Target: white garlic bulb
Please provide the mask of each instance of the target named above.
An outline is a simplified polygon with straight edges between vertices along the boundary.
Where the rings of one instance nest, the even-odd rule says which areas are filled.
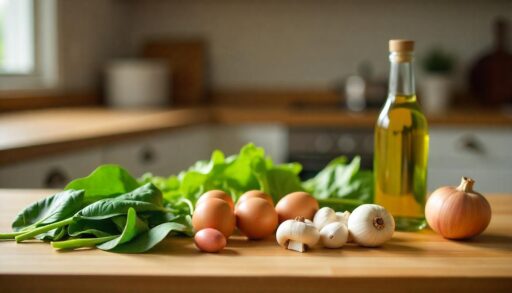
[[[313,219],[313,222],[317,229],[320,230],[326,225],[337,221],[337,216],[335,211],[331,208],[327,207],[323,207],[316,212]]]
[[[320,239],[323,246],[327,248],[339,248],[343,246],[347,242],[348,236],[348,229],[346,225],[342,223],[338,222],[333,222],[326,225],[321,229],[320,234]]]
[[[348,227],[350,234],[355,242],[362,246],[371,247],[379,246],[392,237],[395,228],[395,224],[393,216],[387,212],[387,210],[381,206],[374,204],[365,204],[356,208],[351,214],[348,220]]]

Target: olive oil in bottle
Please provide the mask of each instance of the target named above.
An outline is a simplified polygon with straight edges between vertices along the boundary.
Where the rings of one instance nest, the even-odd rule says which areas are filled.
[[[426,226],[424,210],[426,195],[428,149],[429,139],[427,121],[420,108],[416,98],[412,63],[413,59],[414,42],[407,40],[391,40],[389,44],[391,68],[390,72],[388,97],[378,118],[375,129],[375,144],[374,165],[375,187],[375,203],[383,206],[394,216],[397,230],[406,231],[415,231],[420,230]]]

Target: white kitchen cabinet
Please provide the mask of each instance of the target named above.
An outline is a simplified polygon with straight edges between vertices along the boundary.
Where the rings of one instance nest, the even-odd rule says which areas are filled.
[[[87,175],[99,165],[108,163],[121,165],[125,168],[134,176],[138,177],[147,172],[162,176],[168,176],[186,169],[199,160],[208,160],[213,149],[220,149],[228,155],[238,153],[241,147],[249,142],[253,142],[257,145],[264,147],[268,155],[272,156],[277,163],[284,162],[287,156],[287,131],[285,127],[273,125],[206,126],[182,128],[133,138],[129,140],[123,140],[86,151],[72,151],[65,154],[52,156],[4,166],[0,166],[0,188],[34,188],[63,187],[69,180]]]
[[[467,176],[476,180],[475,189],[482,192],[512,192],[512,151],[512,128],[496,128],[444,127],[431,127],[430,132],[430,150],[429,159],[428,190],[433,192],[438,186],[453,185],[458,185],[462,176]]]
[[[0,167],[0,188],[57,188],[62,187],[71,179],[86,176],[99,165],[102,163],[102,151],[98,148],[80,151],[74,151],[58,155],[54,155],[47,157]]]
[[[210,135],[208,129],[204,127],[190,127],[156,134],[133,139],[129,141],[122,141],[104,147],[103,154],[103,163],[109,163],[120,164],[125,168],[133,175],[138,177],[147,172],[162,176],[169,176],[187,168],[200,159],[208,159],[210,155]]]

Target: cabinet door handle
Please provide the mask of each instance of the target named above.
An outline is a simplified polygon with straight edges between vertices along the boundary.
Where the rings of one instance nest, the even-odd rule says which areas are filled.
[[[482,142],[476,137],[472,135],[467,135],[462,137],[461,137],[458,142],[458,148],[465,151],[469,151],[474,153],[483,154],[485,153],[485,148]]]
[[[140,159],[141,163],[145,164],[149,164],[153,163],[156,159],[157,156],[156,153],[152,147],[146,146],[140,151]]]
[[[44,186],[47,188],[63,188],[69,180],[69,176],[67,176],[65,171],[59,168],[53,168],[49,170],[45,176],[44,182]]]

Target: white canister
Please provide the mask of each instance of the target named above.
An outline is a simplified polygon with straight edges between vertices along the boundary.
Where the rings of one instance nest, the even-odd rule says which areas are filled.
[[[170,92],[170,71],[167,63],[154,60],[130,59],[132,60],[120,60],[111,62],[107,68],[107,84],[106,88],[107,94],[107,104],[112,107],[125,108],[146,108],[159,107],[169,105],[171,100]]]
[[[427,75],[422,79],[421,105],[424,111],[428,114],[441,114],[446,113],[449,109],[451,100],[452,90],[452,83],[451,79],[447,76],[443,75]]]

